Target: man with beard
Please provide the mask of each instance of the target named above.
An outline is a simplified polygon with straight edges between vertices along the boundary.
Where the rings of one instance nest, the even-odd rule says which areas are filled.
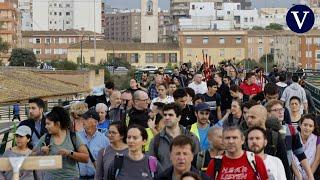
[[[32,144],[33,146],[37,145],[37,144],[39,140],[47,131],[45,127],[45,118],[43,113],[44,111],[45,104],[43,100],[39,98],[33,98],[35,99],[31,99],[28,101],[29,105],[29,119],[20,122],[19,126],[27,125],[31,130],[32,132]]]
[[[254,152],[255,154],[260,156],[263,160],[266,166],[269,179],[270,180],[287,180],[284,167],[280,159],[274,156],[268,155],[264,153],[264,150],[267,144],[267,134],[265,130],[263,128],[259,127],[254,127],[249,129],[248,134],[247,143],[250,151]]]
[[[212,178],[217,180],[224,179],[259,179],[264,180],[268,179],[268,177],[265,166],[262,159],[258,156],[250,152],[244,151],[242,147],[245,141],[245,138],[243,134],[237,126],[230,126],[224,128],[222,138],[223,136],[223,142],[225,146],[226,150],[224,155],[219,158],[217,157],[211,160],[208,167],[207,174]]]

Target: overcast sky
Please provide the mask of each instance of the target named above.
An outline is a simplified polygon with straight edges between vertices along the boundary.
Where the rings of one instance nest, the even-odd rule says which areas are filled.
[[[298,0],[252,0],[254,9],[255,8],[268,7],[291,7],[293,3],[296,3],[300,1]],[[129,8],[127,9],[134,8],[140,8],[140,0],[105,0],[107,3],[112,5],[112,7],[117,8]],[[168,9],[169,7],[169,1],[171,0],[157,0],[159,1],[159,5],[161,9]]]

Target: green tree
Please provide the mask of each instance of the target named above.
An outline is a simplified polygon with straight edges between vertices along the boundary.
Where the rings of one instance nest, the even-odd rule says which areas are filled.
[[[253,25],[252,30],[263,30],[265,28],[258,26],[254,26]]]
[[[76,70],[80,67],[79,66],[78,64],[71,61],[64,60],[60,60],[58,61],[52,61],[51,65],[56,69],[59,70]]]
[[[7,52],[10,47],[9,43],[8,42],[4,42],[2,38],[0,36],[0,52]],[[3,26],[1,24],[0,22],[0,26]]]
[[[141,39],[138,37],[134,37],[133,39],[132,37],[132,42],[139,43],[141,42]]]
[[[266,70],[270,71],[271,70],[273,65],[274,65],[274,54],[270,53],[268,54],[267,55],[267,65],[268,69]],[[259,61],[260,63],[260,67],[261,65],[264,69],[266,66],[266,55],[265,53],[263,56],[262,55]]]
[[[270,23],[269,25],[265,27],[265,29],[270,30],[283,30],[283,25],[275,23]]]
[[[36,57],[32,50],[20,48],[15,48],[17,49],[13,49],[11,55],[9,59],[10,63],[9,65],[12,66],[23,66],[32,67],[36,67],[38,63],[37,62]]]

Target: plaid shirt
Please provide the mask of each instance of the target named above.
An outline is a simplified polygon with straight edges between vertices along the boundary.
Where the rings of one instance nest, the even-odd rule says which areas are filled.
[[[158,93],[156,89],[156,85],[155,84],[151,84],[148,90],[148,94],[151,100],[153,100],[153,99],[158,97]]]

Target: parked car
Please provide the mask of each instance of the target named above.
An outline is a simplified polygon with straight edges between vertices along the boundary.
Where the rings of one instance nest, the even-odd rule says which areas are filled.
[[[127,71],[129,70],[125,67],[120,66],[116,68],[115,71]]]
[[[153,73],[158,70],[158,68],[154,66],[147,66],[141,69],[143,71],[148,71],[149,73]]]

